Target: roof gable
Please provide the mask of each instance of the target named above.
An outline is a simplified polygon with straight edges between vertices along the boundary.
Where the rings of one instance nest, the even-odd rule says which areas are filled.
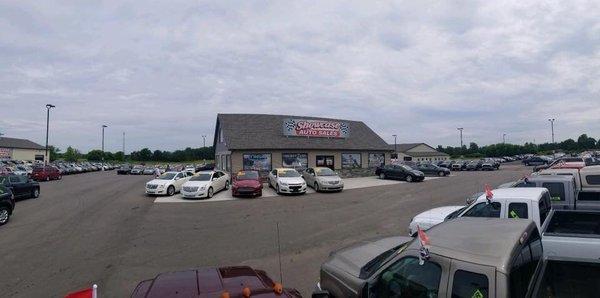
[[[11,138],[5,137],[0,137],[0,147],[5,148],[27,149],[45,150],[45,147],[26,139]]]
[[[327,118],[298,116],[259,114],[219,114],[217,121],[219,127],[223,132],[223,136],[228,150],[258,150],[271,149],[290,150],[294,149],[339,150],[361,150],[390,151],[387,143],[366,125],[362,122]],[[335,138],[288,136],[284,136],[283,131],[284,120],[288,118],[337,121],[347,123],[349,127],[349,138]]]

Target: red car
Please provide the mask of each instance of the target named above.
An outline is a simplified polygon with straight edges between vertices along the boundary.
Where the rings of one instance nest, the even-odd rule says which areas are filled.
[[[255,270],[246,266],[238,267],[202,268],[184,271],[164,273],[160,274],[153,279],[143,281],[138,284],[131,296],[133,298],[139,298],[158,297],[162,298],[177,297],[264,297],[287,297],[292,298],[297,297],[301,297],[300,293],[295,289],[283,288],[280,283],[275,283],[263,270]]]
[[[62,178],[62,176],[57,168],[52,166],[42,166],[44,167],[39,167],[33,168],[31,176],[31,178],[37,181],[41,181],[58,180]]]
[[[234,196],[262,196],[262,191],[263,185],[259,173],[256,171],[240,171],[233,177],[232,194]]]

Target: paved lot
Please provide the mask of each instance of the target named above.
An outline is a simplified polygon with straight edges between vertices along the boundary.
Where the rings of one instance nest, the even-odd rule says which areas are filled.
[[[509,165],[496,172],[460,172],[451,177],[432,180],[421,183],[400,183],[384,186],[347,190],[341,193],[275,197],[194,204],[153,204],[154,199],[143,194],[144,181],[149,178],[142,176],[117,176],[115,172],[95,173],[64,177],[62,181],[42,183],[42,196],[36,200],[18,201],[14,216],[9,224],[0,228],[0,287],[3,297],[61,297],[67,292],[98,283],[102,297],[127,297],[139,281],[152,277],[159,272],[205,266],[246,264],[265,269],[278,280],[275,222],[280,222],[284,285],[298,288],[307,297],[318,277],[319,266],[330,251],[359,240],[380,236],[397,234],[406,235],[408,222],[413,215],[429,208],[450,204],[462,204],[467,195],[480,191],[485,183],[496,185],[522,177],[530,171],[519,165]]]
[[[220,201],[241,200],[248,199],[246,198],[237,198],[232,196],[231,191],[220,191],[214,195],[211,199],[185,199],[179,194],[170,197],[164,196],[159,196],[153,201],[156,203],[194,203],[215,202]],[[344,179],[344,189],[346,190],[371,187],[376,187],[380,186],[398,184],[408,182],[397,180],[386,180],[380,179],[375,176],[370,177],[350,178]],[[279,196],[273,188],[267,187],[269,186],[265,182],[262,196],[254,199],[256,199]],[[316,193],[312,188],[308,187],[307,194],[312,194]],[[439,177],[425,177],[426,181],[441,178]]]

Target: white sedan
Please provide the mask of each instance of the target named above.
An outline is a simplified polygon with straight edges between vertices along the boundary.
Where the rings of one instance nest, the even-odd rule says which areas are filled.
[[[151,195],[165,195],[171,196],[180,191],[183,184],[188,181],[191,177],[190,173],[182,172],[166,172],[160,176],[146,183],[146,194]]]
[[[219,191],[229,189],[230,183],[230,175],[221,171],[204,171],[198,173],[182,186],[181,195],[185,198],[210,198]]]
[[[307,189],[307,185],[305,181],[299,173],[295,169],[283,168],[273,169],[269,174],[268,179],[269,186],[274,188],[278,194],[283,193],[306,193]]]
[[[417,233],[417,225],[424,231],[432,227],[445,221],[455,217],[463,210],[469,206],[462,206],[447,206],[435,208],[428,210],[417,215],[412,219],[409,225],[409,236],[414,237]]]

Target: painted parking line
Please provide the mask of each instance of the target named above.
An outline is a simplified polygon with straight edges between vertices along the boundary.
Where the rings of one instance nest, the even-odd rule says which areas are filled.
[[[154,203],[200,203],[213,202],[239,200],[240,198],[233,197],[230,190],[224,190],[217,193],[210,199],[185,199],[179,194],[169,197],[157,197],[154,201]],[[344,180],[344,190],[372,187],[375,187],[407,183],[408,182],[397,180],[388,180],[380,179],[374,175],[370,177],[348,178]],[[262,198],[280,196],[274,192],[276,191],[265,184],[263,188],[263,192],[262,197],[256,198],[258,199]],[[424,181],[428,181],[443,178],[441,177],[426,177]],[[307,194],[316,193],[312,188],[308,187]]]

